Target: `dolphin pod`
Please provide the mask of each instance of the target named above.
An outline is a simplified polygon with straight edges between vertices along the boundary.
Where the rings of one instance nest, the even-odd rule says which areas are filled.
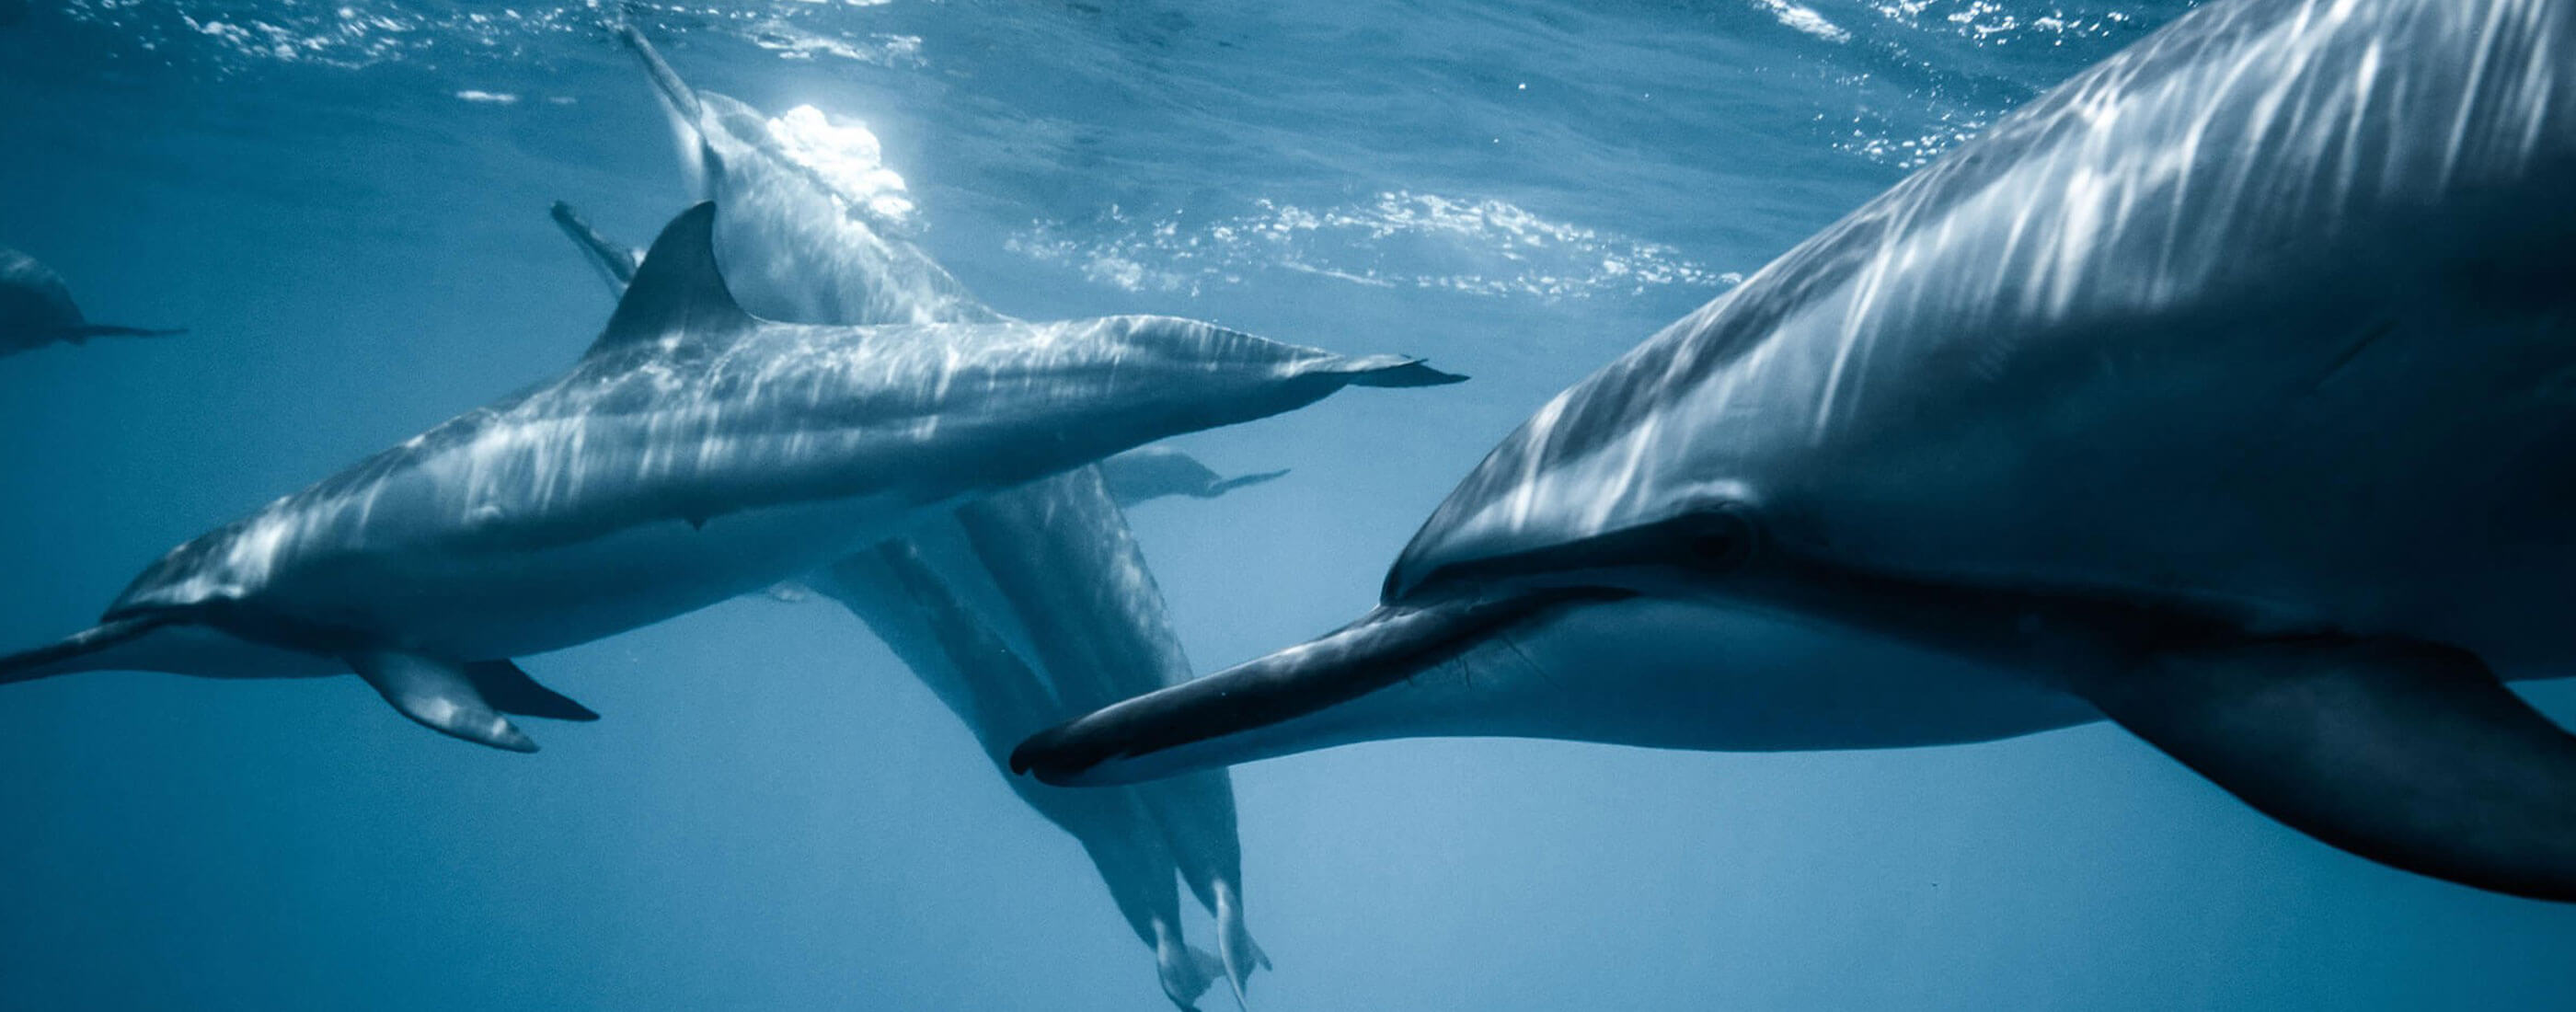
[[[1118,502],[1149,494],[1216,494],[1224,483],[1195,462],[1154,455],[1070,471],[927,518],[870,564],[836,566],[815,584],[870,624],[924,680],[963,679],[966,689],[939,693],[982,740],[1014,739],[1047,723],[1187,679],[1191,669]],[[904,223],[889,216],[881,166],[840,164],[828,173],[785,149],[777,122],[735,99],[691,88],[632,25],[614,29],[650,77],[693,187],[722,206],[716,239],[753,309],[789,319],[833,323],[945,322],[1025,327],[983,303],[918,246],[900,237]],[[1032,805],[1083,842],[1123,910],[1148,907],[1137,894],[1169,892],[1174,871],[1216,918],[1219,959],[1239,1001],[1254,969],[1269,963],[1245,925],[1235,804],[1229,774],[1210,771],[1132,789],[1131,803],[1074,820],[1057,803]],[[1207,982],[1173,919],[1148,918],[1165,992],[1177,1007],[1188,1009]],[[980,640],[917,625],[974,627],[1009,648],[1001,654],[974,648]],[[1053,700],[1044,708],[979,706],[997,697]],[[1139,826],[1162,843],[1135,855]],[[1132,873],[1156,861],[1165,870],[1138,880]]]
[[[734,303],[712,252],[715,206],[700,203],[666,227],[592,348],[562,377],[465,414],[174,550],[139,576],[92,629],[50,646],[0,658],[0,683],[89,670],[148,670],[217,677],[313,677],[354,671],[405,716],[442,733],[498,748],[532,752],[536,746],[504,714],[587,719],[594,714],[533,682],[510,658],[567,647],[668,618],[811,570],[965,498],[1008,488],[1157,438],[1290,410],[1350,385],[1410,386],[1451,380],[1414,360],[1388,356],[1352,359],[1170,318],[1119,317],[1045,325],[814,326],[760,320]]]
[[[1066,791],[1008,775],[1004,760],[1015,742],[1055,720],[1114,701],[1121,693],[1097,689],[1066,702],[1003,635],[927,564],[924,543],[947,539],[936,551],[946,558],[971,558],[972,546],[961,541],[962,528],[931,523],[931,529],[880,543],[810,574],[803,584],[846,605],[960,718],[1022,801],[1080,842],[1112,894],[1113,902],[1144,944],[1157,953],[1160,984],[1176,1006],[1187,1008],[1226,972],[1222,960],[1186,945],[1175,898],[1173,842],[1135,791]],[[1209,497],[1282,474],[1273,472],[1224,479],[1181,451],[1150,445],[1105,458],[1095,469],[1118,507],[1171,495]],[[557,201],[551,217],[606,279],[613,294],[622,294],[642,254],[606,238],[574,209]],[[1122,522],[1094,549],[1119,558],[1137,557]],[[1078,526],[1102,521],[1058,514],[1048,526]],[[1024,573],[1030,582],[1046,581],[1047,565]]]
[[[2229,0],[2204,6],[2049,92],[1546,404],[1464,479],[1392,565],[1377,610],[1315,641],[1074,720],[1026,741],[1012,762],[1052,783],[1122,782],[1361,740],[1418,735],[1520,735],[1717,751],[1903,747],[1988,740],[2108,718],[2279,821],[2360,856],[2476,888],[2576,901],[2576,742],[2502,684],[2570,674],[2576,631],[2562,613],[2575,568],[2576,284],[2576,2],[2557,0]],[[1794,658],[1746,648],[1784,628],[1824,631]]]
[[[83,343],[94,337],[154,337],[180,334],[182,330],[141,328],[89,323],[71,298],[67,286],[53,270],[33,258],[15,250],[0,247],[0,356],[15,354],[58,342]]]

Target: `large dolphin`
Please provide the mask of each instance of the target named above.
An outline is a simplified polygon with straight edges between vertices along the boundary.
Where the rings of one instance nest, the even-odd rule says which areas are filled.
[[[1392,566],[1378,610],[1316,641],[1076,720],[1025,742],[1013,761],[1054,783],[1121,781],[1365,739],[1412,735],[1526,735],[1720,751],[1900,747],[1986,740],[2108,717],[2280,821],[2366,858],[2490,890],[2576,901],[2576,743],[2499,681],[2565,675],[2576,660],[2576,469],[2576,0],[2230,0],[2198,9],[2008,117],[1543,407],[1464,480]],[[1747,628],[1782,619],[1825,631],[1800,662],[1745,663]]]
[[[773,121],[742,102],[690,88],[631,24],[616,29],[651,77],[694,184],[725,207],[717,242],[745,268],[748,305],[783,317],[818,322],[1007,322],[915,244],[901,238],[900,197],[889,173],[870,158],[834,161],[795,157],[781,132],[798,113]],[[971,537],[923,537],[915,548],[989,625],[1002,630],[1071,714],[1187,679],[1190,672],[1160,595],[1103,476],[1086,467],[966,506],[928,526],[971,531]],[[1269,963],[1245,925],[1240,894],[1240,856],[1230,776],[1221,770],[1140,788],[1193,892],[1217,916],[1220,953],[1239,999],[1254,967]]]
[[[1175,1006],[1188,1010],[1224,969],[1222,962],[1186,944],[1174,902],[1174,877],[1181,867],[1172,841],[1145,796],[1174,789],[1067,791],[1006,774],[1001,762],[1015,742],[1051,722],[1108,704],[1129,693],[1095,685],[1076,697],[1062,698],[1009,641],[925,561],[929,558],[973,559],[975,549],[963,524],[934,520],[810,574],[803,584],[845,604],[963,721],[1022,801],[1082,844],[1129,925],[1157,956],[1160,984]],[[1208,496],[1275,477],[1280,471],[1225,480],[1178,450],[1149,445],[1108,457],[1088,471],[1095,471],[1119,506],[1170,495]],[[1112,572],[1111,587],[1151,582],[1123,522],[1096,540],[1057,539],[1085,557],[1032,559],[1016,580],[978,580],[987,595],[999,595],[1006,583],[1022,595],[1044,587],[1077,600],[1101,597],[1094,587],[1049,574]],[[642,253],[605,237],[572,207],[557,201],[550,215],[605,280],[621,296]],[[1239,854],[1230,835],[1191,848],[1233,855],[1221,895],[1211,872],[1209,906],[1239,915]],[[1082,638],[1082,608],[1048,609],[1040,602],[1043,615],[1076,616],[1038,639],[1041,646]],[[1054,516],[1034,527],[1080,529],[1101,522],[1095,517]],[[1007,495],[996,497],[1012,503],[1054,503],[1061,498]],[[1087,555],[1134,561],[1132,566],[1103,565]],[[1015,545],[1009,527],[986,534]],[[1162,622],[1158,599],[1149,618]],[[1109,597],[1124,603],[1132,592]]]
[[[174,335],[184,331],[168,329],[151,329],[91,323],[84,318],[59,275],[42,263],[16,250],[0,248],[0,356],[15,354],[58,342],[83,343],[94,336],[152,337]]]
[[[149,670],[219,677],[316,676],[354,671],[408,718],[461,739],[523,752],[536,746],[502,714],[587,717],[588,711],[536,686],[510,659],[574,645],[668,618],[808,571],[973,495],[997,492],[1166,435],[1290,411],[1348,385],[1414,386],[1450,378],[1403,357],[1347,358],[1171,318],[1123,317],[1055,324],[836,327],[775,323],[746,314],[726,289],[710,242],[716,207],[700,203],[667,226],[591,350],[564,376],[468,413],[175,549],[133,581],[96,627],[51,646],[0,658],[0,683],[88,670]]]

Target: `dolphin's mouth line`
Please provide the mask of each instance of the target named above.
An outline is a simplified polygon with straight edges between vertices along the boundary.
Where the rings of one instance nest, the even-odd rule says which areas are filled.
[[[1212,675],[1118,704],[1041,732],[1021,744],[1010,757],[1014,772],[1034,772],[1042,781],[1062,783],[1108,761],[1131,759],[1298,718],[1399,683],[1455,659],[1489,636],[1561,608],[1625,600],[1637,592],[1605,585],[1543,588],[1506,597],[1448,596],[1427,602],[1385,605],[1332,633]]]

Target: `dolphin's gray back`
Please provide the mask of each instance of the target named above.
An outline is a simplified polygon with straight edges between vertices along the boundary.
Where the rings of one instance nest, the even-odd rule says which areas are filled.
[[[2576,256],[2576,11],[2566,0],[2243,0],[2210,5],[2072,80],[1870,203],[1547,405],[1489,457],[1432,518],[1389,576],[1399,593],[1442,564],[1634,526],[1718,499],[1750,500],[1797,547],[1884,569],[2026,585],[2077,586],[2221,599],[2286,621],[2357,625],[2431,621],[2398,579],[2489,572],[2514,541],[2565,556],[2571,490],[2549,455],[2576,447],[2556,379],[2576,364],[2566,267]],[[2509,498],[2473,524],[2449,500],[2464,487]]]
[[[1335,356],[1167,317],[1118,317],[1087,321],[846,328],[760,323],[737,333],[691,334],[673,342],[599,348],[560,380],[463,415],[181,548],[140,578],[114,610],[183,606],[250,595],[296,562],[401,553],[432,557],[555,547],[654,522],[702,523],[740,511],[867,496],[916,505],[1017,484],[1045,460],[1096,456],[1157,438],[1167,424],[1217,419],[1195,398],[1232,375],[1245,383],[1222,408],[1288,403],[1335,385]],[[1024,435],[1035,418],[1062,419],[1057,439],[1032,444]]]

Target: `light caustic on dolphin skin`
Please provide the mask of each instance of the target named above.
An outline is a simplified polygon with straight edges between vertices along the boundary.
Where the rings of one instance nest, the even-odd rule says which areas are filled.
[[[1276,474],[1225,479],[1176,450],[1144,447],[923,518],[901,537],[863,550],[811,581],[866,622],[983,740],[1004,745],[1041,725],[1186,678],[1190,668],[1120,507],[1162,495],[1211,497]],[[977,299],[908,236],[912,204],[867,127],[802,106],[774,119],[734,99],[692,89],[637,31],[623,26],[615,33],[642,65],[669,120],[694,195],[718,200],[717,245],[747,306],[764,315],[815,323],[1017,323]],[[1216,917],[1223,975],[1239,998],[1253,968],[1269,964],[1247,930],[1241,903],[1241,863],[1230,777],[1213,771],[1071,804],[1049,789],[1022,793],[1032,807],[1077,838],[1159,962],[1165,994],[1180,1008],[1191,1008],[1212,978],[1170,915],[1175,871]],[[557,218],[613,280],[623,258],[564,209]],[[993,699],[1046,700],[1045,706],[997,707]]]
[[[565,376],[470,412],[174,550],[136,579],[93,631],[0,660],[0,683],[89,670],[151,670],[219,677],[317,676],[355,671],[406,716],[443,733],[508,750],[535,748],[504,714],[583,717],[588,712],[530,683],[508,658],[567,647],[687,612],[812,569],[897,530],[921,514],[1173,434],[1292,410],[1348,385],[1410,386],[1452,379],[1408,358],[1348,358],[1175,319],[1128,316],[1042,325],[810,326],[760,320],[736,306],[712,255],[713,204],[701,204],[675,219],[655,244],[597,342]]]
[[[2400,868],[2519,895],[2576,901],[2576,743],[2501,684],[2570,673],[2576,630],[2563,613],[2576,566],[2576,284],[2576,0],[2229,0],[2205,6],[2056,88],[1545,405],[1458,486],[1391,568],[1379,609],[1343,630],[1196,682],[1113,706],[1031,738],[1013,760],[1053,783],[1119,782],[1360,740],[1415,735],[1523,735],[1719,750],[1899,747],[1988,740],[2108,717],[2270,815],[2331,844]]]

